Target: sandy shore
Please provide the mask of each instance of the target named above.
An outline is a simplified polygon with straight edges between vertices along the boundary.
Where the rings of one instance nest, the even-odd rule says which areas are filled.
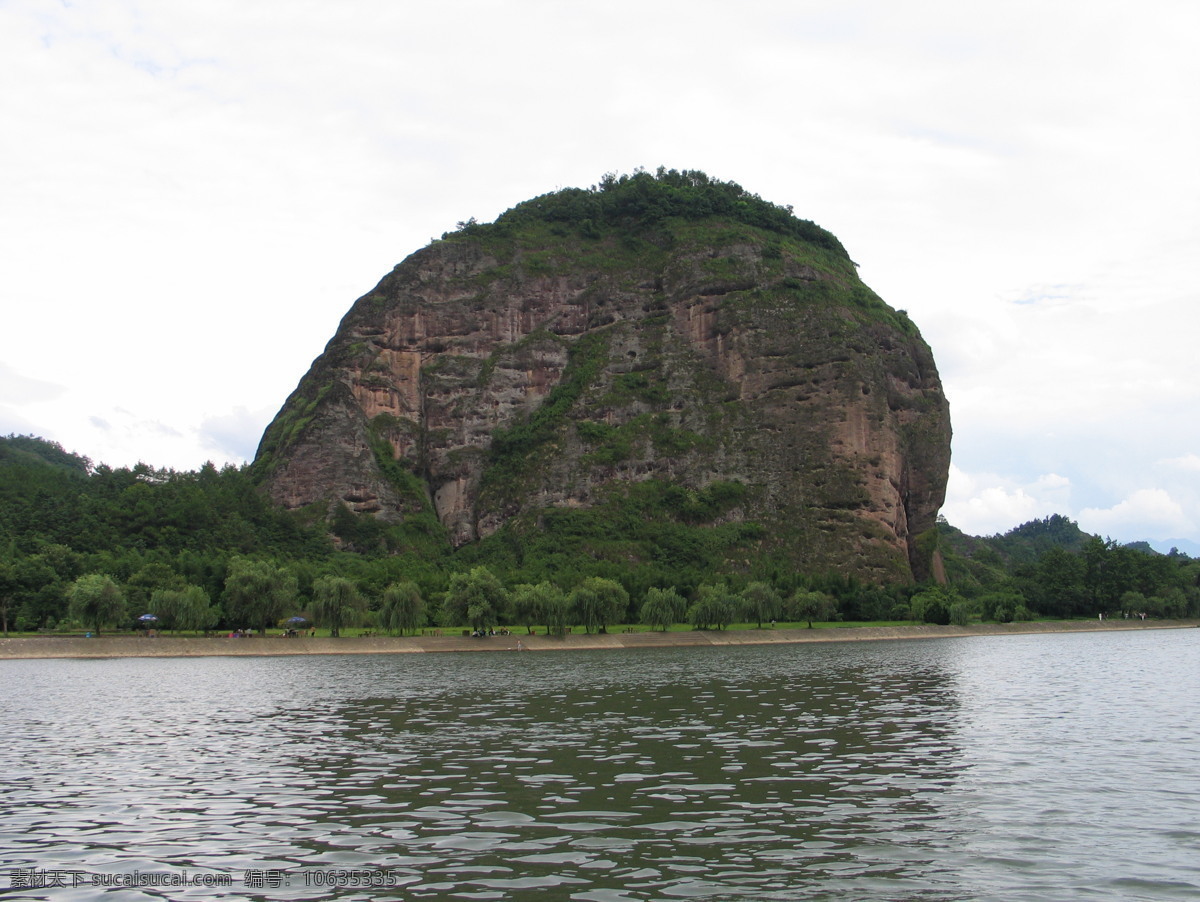
[[[561,638],[520,633],[484,638],[446,636],[326,638],[260,638],[248,639],[109,636],[88,639],[54,637],[0,638],[0,659],[307,655],[466,652],[517,650],[518,640],[525,651],[686,646],[717,646],[998,636],[1059,632],[1081,632],[1192,628],[1200,626],[1200,621],[1151,621],[1099,620],[974,625],[967,627],[924,625],[893,627],[852,627],[821,629],[799,629],[572,634]]]

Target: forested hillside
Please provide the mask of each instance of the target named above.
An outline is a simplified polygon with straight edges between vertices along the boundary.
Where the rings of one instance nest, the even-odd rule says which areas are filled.
[[[691,623],[700,628],[722,628],[735,621],[926,620],[1120,616],[1197,616],[1200,612],[1200,560],[1149,553],[1085,534],[1070,520],[1057,516],[1023,525],[999,537],[969,537],[942,521],[937,535],[949,585],[868,584],[835,572],[791,572],[749,559],[731,562],[710,552],[704,530],[642,519],[624,505],[610,520],[604,507],[589,512],[589,537],[606,530],[613,541],[641,539],[656,548],[654,560],[632,563],[590,553],[563,524],[550,520],[521,538],[512,533],[453,552],[390,546],[362,537],[360,519],[311,524],[270,504],[244,468],[206,466],[195,472],[98,466],[58,445],[31,436],[0,437],[0,610],[6,630],[136,628],[139,615],[161,615],[158,625],[198,629],[271,628],[299,614],[332,627],[364,624],[391,631],[441,624],[577,625],[590,629],[626,622]]]

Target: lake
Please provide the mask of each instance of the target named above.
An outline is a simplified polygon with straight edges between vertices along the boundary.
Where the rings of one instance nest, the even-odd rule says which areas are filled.
[[[266,899],[825,900],[1162,900],[1200,897],[1200,631],[1187,629],[911,641],[559,652],[303,657],[0,661],[0,887],[13,899],[162,899]]]

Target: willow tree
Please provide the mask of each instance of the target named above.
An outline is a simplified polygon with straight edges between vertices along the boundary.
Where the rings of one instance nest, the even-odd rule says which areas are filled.
[[[199,630],[206,629],[214,625],[217,618],[217,612],[212,606],[207,592],[201,587],[194,585],[188,585],[180,589],[156,589],[150,597],[150,606],[153,614],[159,617],[164,628],[175,630]]]
[[[268,627],[280,619],[295,602],[298,586],[297,578],[285,569],[264,561],[257,561],[246,558],[234,558],[230,563],[224,586],[223,600],[227,617],[234,625],[241,627],[248,623],[258,625],[264,635]]]
[[[334,576],[324,576],[314,581],[311,611],[314,620],[318,625],[329,628],[331,637],[338,637],[342,627],[351,625],[361,614],[365,606],[364,601],[355,584],[346,578]]]
[[[754,620],[760,630],[764,621],[773,621],[780,616],[782,609],[782,599],[778,592],[769,584],[762,582],[751,582],[740,592],[740,598],[743,615],[749,620]]]
[[[832,598],[824,593],[799,589],[793,595],[788,604],[789,615],[796,620],[806,621],[809,629],[813,629],[813,622],[817,620],[823,620],[832,616],[836,610],[836,603]]]
[[[735,620],[737,606],[737,599],[724,584],[699,585],[695,600],[688,610],[688,619],[694,629],[700,630],[715,629],[722,630]]]
[[[419,588],[416,583],[408,581],[389,584],[382,593],[380,612],[380,625],[390,633],[399,632],[402,636],[407,629],[414,632],[425,620],[425,604]]]
[[[441,616],[441,625],[450,627],[468,624],[476,631],[486,631],[496,626],[501,618],[507,615],[509,595],[499,580],[487,567],[478,566],[466,573],[455,573],[450,577],[448,590],[442,605]]]
[[[108,575],[92,573],[82,576],[75,580],[68,591],[71,615],[83,622],[92,626],[96,634],[100,636],[101,626],[115,623],[126,615],[126,605],[124,596],[119,586]]]
[[[7,638],[9,630],[9,607],[12,596],[17,587],[14,568],[6,561],[0,561],[0,621],[2,621],[3,635]]]
[[[544,596],[542,616],[547,628],[547,635],[564,636],[570,624],[571,606],[570,599],[557,585],[551,584],[554,591]]]
[[[687,616],[687,602],[677,591],[673,586],[669,588],[651,588],[647,590],[640,612],[641,622],[665,632],[673,625],[681,621]]]
[[[514,623],[526,626],[528,633],[533,634],[533,624],[547,622],[548,633],[552,630],[549,621],[554,610],[566,608],[566,600],[563,591],[554,583],[546,581],[536,584],[523,584],[516,587],[512,594],[512,615]]]
[[[606,632],[606,626],[621,622],[626,614],[629,598],[628,593],[621,584],[613,580],[599,577],[589,577],[581,582],[570,594],[570,606],[577,623],[584,626],[586,632],[591,632],[594,627],[599,632]]]

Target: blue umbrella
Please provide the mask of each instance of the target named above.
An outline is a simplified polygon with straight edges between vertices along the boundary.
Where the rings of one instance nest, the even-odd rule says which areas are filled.
[[[145,614],[136,619],[142,622],[156,622],[159,618],[152,614]]]
[[[289,617],[285,622],[288,624],[293,626],[308,622],[306,618],[301,617],[297,616]]]

